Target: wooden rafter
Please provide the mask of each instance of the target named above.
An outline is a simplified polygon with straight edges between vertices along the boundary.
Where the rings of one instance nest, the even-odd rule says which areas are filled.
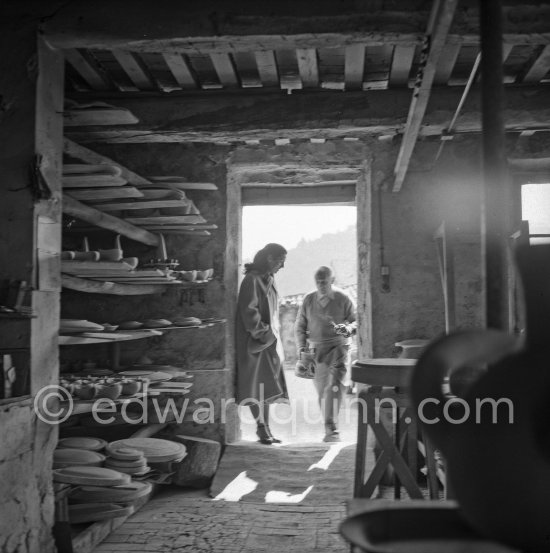
[[[117,218],[102,212],[90,206],[86,205],[71,197],[64,195],[63,200],[63,212],[78,219],[112,231],[132,239],[148,245],[155,246],[159,245],[159,239],[157,235],[152,233],[145,229],[133,225],[126,221]]]
[[[178,85],[185,89],[194,89],[198,88],[197,80],[183,55],[178,54],[162,53],[163,57],[174,78]]]
[[[421,126],[430,96],[433,82],[438,61],[449,31],[455,12],[458,0],[434,0],[434,11],[431,16],[427,34],[427,53],[426,60],[420,70],[409,110],[407,122],[394,172],[394,179],[393,192],[397,192],[401,189]]]
[[[260,78],[263,86],[266,87],[279,87],[279,76],[277,64],[274,51],[269,50],[267,51],[261,51],[255,52],[255,57]]]
[[[63,153],[75,159],[78,159],[89,164],[104,164],[118,167],[121,171],[121,177],[130,183],[135,185],[144,184],[151,184],[151,181],[142,177],[116,162],[107,157],[97,153],[67,138],[65,138],[63,142]]]
[[[354,44],[356,45],[347,46],[345,50],[345,86],[346,90],[361,90],[362,88],[364,73],[365,47],[363,44]]]
[[[299,71],[303,87],[308,88],[317,87],[319,84],[319,76],[317,56],[317,50],[314,48],[310,48],[306,49],[297,49],[296,52]]]
[[[540,81],[550,70],[550,45],[546,45],[526,73],[523,82],[528,83],[535,83]]]
[[[396,45],[394,49],[389,78],[389,86],[407,86],[415,51],[415,47]]]
[[[221,84],[225,87],[231,88],[238,87],[240,83],[232,60],[229,54],[225,53],[215,53],[210,55],[211,60]]]
[[[145,72],[132,52],[118,49],[113,49],[112,52],[114,56],[132,82],[138,89],[151,90],[155,88],[149,77]]]
[[[447,84],[454,68],[457,59],[461,49],[462,45],[458,43],[447,43],[443,48],[436,69],[434,80],[434,84],[439,85],[443,85]]]
[[[69,49],[64,52],[65,58],[79,74],[90,86],[93,90],[107,90],[110,88],[103,78],[99,69],[80,52],[75,49]]]

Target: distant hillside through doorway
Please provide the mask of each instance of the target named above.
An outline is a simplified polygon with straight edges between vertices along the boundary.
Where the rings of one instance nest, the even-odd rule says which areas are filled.
[[[315,285],[313,276],[318,267],[324,265],[332,268],[336,278],[335,285],[341,287],[347,287],[355,284],[357,279],[357,262],[356,225],[351,225],[343,231],[325,234],[314,240],[301,240],[295,248],[289,249],[284,269],[279,272],[276,278],[278,290],[281,297],[292,296],[306,293],[314,289]]]

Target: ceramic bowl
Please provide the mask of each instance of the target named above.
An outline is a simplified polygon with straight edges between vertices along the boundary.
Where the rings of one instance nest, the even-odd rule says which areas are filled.
[[[89,400],[95,398],[97,392],[95,384],[89,383],[74,383],[73,393],[80,399],[85,400]]]
[[[197,278],[197,271],[195,270],[192,270],[188,271],[181,271],[180,273],[182,278],[187,281],[191,282],[196,280]]]
[[[122,390],[122,383],[107,383],[103,384],[96,384],[96,394],[95,399],[105,398],[113,400],[118,398],[121,394]]]
[[[112,261],[117,262],[115,261],[120,261],[123,257],[123,251],[120,249],[110,249],[108,250],[99,250],[100,258],[100,260]]]
[[[121,385],[121,391],[122,395],[132,395],[140,391],[142,384],[140,381],[136,380],[123,379],[120,383]]]

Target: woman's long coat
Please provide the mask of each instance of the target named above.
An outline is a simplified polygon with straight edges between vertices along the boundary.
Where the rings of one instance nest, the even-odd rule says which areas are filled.
[[[245,275],[241,284],[238,299],[236,323],[237,391],[237,401],[245,403],[247,399],[269,402],[282,398],[288,398],[283,368],[284,353],[279,330],[278,295],[272,274],[265,278],[257,272],[251,271]]]

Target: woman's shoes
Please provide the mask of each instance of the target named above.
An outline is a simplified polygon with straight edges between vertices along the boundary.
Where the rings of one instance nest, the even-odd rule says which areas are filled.
[[[273,441],[269,429],[266,425],[262,424],[258,424],[256,433],[258,437],[261,444],[268,445],[272,445]]]
[[[268,425],[258,424],[256,433],[258,437],[261,444],[267,445],[271,445],[275,443],[282,443],[282,440],[275,438],[272,434]]]

